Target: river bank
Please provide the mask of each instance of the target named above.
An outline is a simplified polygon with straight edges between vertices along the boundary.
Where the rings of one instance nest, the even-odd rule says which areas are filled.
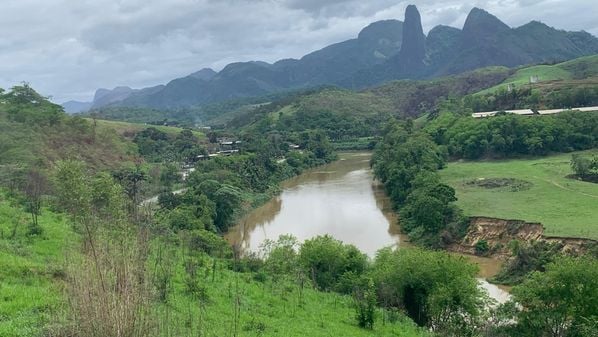
[[[447,250],[467,254],[476,254],[476,244],[481,241],[486,242],[488,249],[485,255],[495,258],[506,259],[512,255],[509,244],[513,240],[525,242],[540,241],[559,245],[562,253],[573,255],[581,255],[587,253],[588,250],[598,245],[598,241],[586,238],[579,238],[546,236],[544,226],[539,223],[533,223],[520,220],[513,220],[484,217],[471,217],[468,231],[461,241],[450,246]]]

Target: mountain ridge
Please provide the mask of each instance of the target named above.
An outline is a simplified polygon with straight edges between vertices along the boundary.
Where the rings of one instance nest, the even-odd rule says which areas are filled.
[[[297,59],[284,59],[271,64],[259,61],[230,63],[219,72],[204,69],[184,77],[175,79],[164,85],[141,89],[131,89],[127,87],[117,87],[109,93],[102,92],[101,99],[95,100],[92,109],[113,106],[147,107],[157,109],[176,109],[239,98],[260,96],[283,91],[323,85],[335,85],[350,89],[359,89],[398,79],[427,79],[456,74],[488,66],[502,66],[513,67],[521,65],[560,61],[598,53],[598,39],[587,32],[570,32],[553,28],[536,21],[512,29],[495,16],[477,7],[471,10],[462,29],[439,25],[430,30],[427,36],[423,33],[420,13],[413,4],[406,8],[405,22],[394,20],[377,21],[362,29],[356,38],[333,44]]]

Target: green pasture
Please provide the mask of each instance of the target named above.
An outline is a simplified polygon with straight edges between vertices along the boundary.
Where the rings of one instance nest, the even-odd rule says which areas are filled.
[[[443,180],[456,189],[458,199],[457,203],[468,216],[484,216],[508,219],[517,219],[542,223],[546,229],[545,234],[551,236],[580,237],[598,239],[598,184],[576,180],[569,177],[573,172],[570,167],[571,154],[560,154],[536,159],[525,159],[477,161],[461,161],[449,163],[447,168],[440,171]],[[509,186],[490,188],[481,186],[480,182],[511,178],[520,183]],[[584,154],[598,153],[596,150]]]

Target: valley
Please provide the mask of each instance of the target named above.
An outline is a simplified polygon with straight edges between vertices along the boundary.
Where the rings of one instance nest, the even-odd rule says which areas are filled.
[[[277,337],[281,336],[530,337],[595,337],[598,331],[598,39],[589,32],[558,29],[531,18],[531,14],[546,18],[546,11],[508,12],[489,1],[489,12],[468,3],[450,7],[435,1],[418,6],[401,3],[369,2],[215,2],[125,2],[96,8],[90,3],[73,4],[65,11],[78,17],[67,29],[49,5],[20,4],[33,18],[38,11],[55,15],[51,25],[41,21],[30,26],[49,44],[41,45],[24,30],[0,39],[0,45],[9,45],[0,90],[0,337]],[[25,81],[14,85],[13,67],[33,82],[72,100],[60,105]],[[501,7],[549,8],[544,2],[500,2]],[[92,102],[77,101],[105,83],[123,83],[113,89],[97,89]],[[597,31],[582,20],[562,27]],[[579,5],[552,1],[549,6],[564,11]],[[150,85],[135,90],[122,82]],[[512,27],[490,13],[497,10]],[[270,62],[249,61],[271,56]],[[18,5],[2,7],[9,14]],[[280,60],[286,54],[305,56]],[[29,35],[26,45],[15,40]]]

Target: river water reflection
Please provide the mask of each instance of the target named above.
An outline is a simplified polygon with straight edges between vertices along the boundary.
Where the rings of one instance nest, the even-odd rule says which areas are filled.
[[[251,213],[241,220],[239,224],[231,229],[226,237],[229,242],[239,246],[242,251],[257,251],[262,243],[267,239],[276,240],[280,235],[291,234],[301,241],[320,235],[328,234],[346,243],[353,244],[371,257],[381,248],[389,246],[406,246],[408,242],[403,242],[397,222],[396,215],[391,208],[389,200],[380,185],[374,182],[369,165],[371,153],[342,153],[339,161],[310,170],[299,176],[289,180],[282,185],[282,193]],[[480,277],[488,277],[496,272],[497,261],[471,257],[481,268]],[[507,295],[500,288],[484,283],[485,288],[489,290],[492,296],[502,301]]]
[[[369,168],[370,153],[343,153],[338,161],[309,171],[284,183],[282,193],[251,213],[229,232],[227,238],[231,243],[240,245],[243,251],[256,251],[265,239],[276,239],[283,234],[292,234],[301,241],[320,235],[328,234],[346,243],[353,244],[372,257],[381,247],[397,245],[400,241],[399,229],[389,208],[389,202],[380,185],[373,182],[371,170]]]

